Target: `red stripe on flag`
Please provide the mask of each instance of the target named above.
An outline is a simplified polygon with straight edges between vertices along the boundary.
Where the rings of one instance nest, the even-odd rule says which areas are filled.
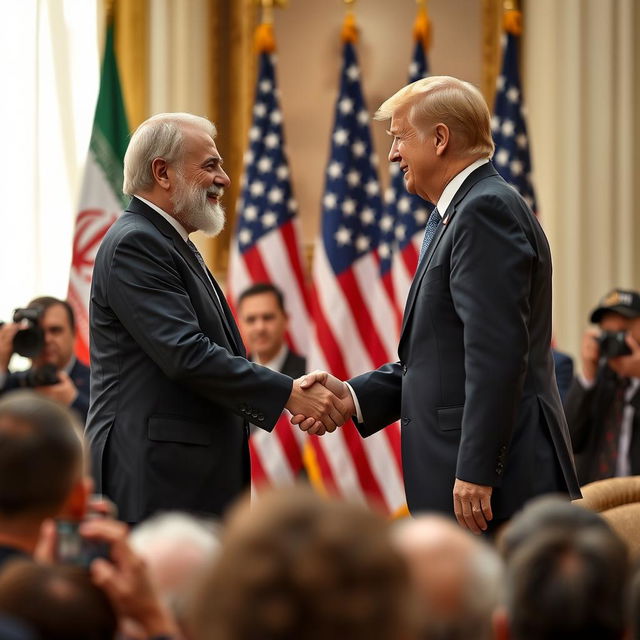
[[[363,342],[375,366],[379,366],[388,361],[386,349],[381,341],[376,327],[372,320],[360,289],[360,284],[356,279],[352,269],[347,269],[337,277],[337,281],[343,290],[344,296],[349,305],[352,314]]]
[[[291,424],[288,413],[283,413],[278,420],[274,430],[275,435],[278,439],[281,445],[288,462],[290,470],[294,476],[302,469],[302,452],[294,433],[292,429],[299,429]]]
[[[351,419],[343,425],[342,430],[345,441],[351,453],[352,458],[361,486],[366,494],[371,499],[382,508],[388,511],[388,506],[377,481],[371,470],[361,437]]]
[[[406,268],[408,273],[411,278],[413,277],[417,268],[419,254],[412,242],[410,242],[401,252],[401,256]]]
[[[254,486],[258,488],[269,484],[267,475],[261,463],[260,458],[250,437],[249,441],[250,457],[251,479]]]
[[[348,379],[347,369],[341,354],[341,350],[326,319],[318,297],[316,287],[311,287],[311,302],[313,310],[313,316],[318,343],[321,347],[330,373],[343,380]]]
[[[310,305],[308,292],[304,277],[304,272],[300,258],[300,253],[298,249],[298,244],[296,230],[292,221],[290,221],[279,228],[288,251],[289,258],[300,292],[305,304],[305,308],[309,311]]]
[[[241,260],[243,258],[253,282],[270,282],[271,280],[262,260],[260,252],[256,244],[252,248],[241,254]]]
[[[396,324],[396,332],[399,333],[402,323],[402,312],[398,307],[395,295],[395,289],[391,269],[385,275],[381,277],[381,281],[390,301],[392,301],[392,309]]]

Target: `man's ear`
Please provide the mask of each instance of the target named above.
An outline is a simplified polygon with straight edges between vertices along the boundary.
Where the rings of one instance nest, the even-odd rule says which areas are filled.
[[[171,180],[168,171],[169,166],[165,159],[161,158],[155,158],[152,162],[151,167],[154,180],[160,187],[166,190],[169,190],[171,186]]]
[[[434,140],[436,155],[440,156],[444,153],[448,146],[450,137],[450,132],[448,126],[443,123],[438,123],[434,129]]]
[[[89,498],[93,491],[94,485],[92,479],[87,476],[83,476],[75,481],[68,496],[59,513],[58,517],[65,519],[76,520],[82,520],[86,514],[88,506]]]

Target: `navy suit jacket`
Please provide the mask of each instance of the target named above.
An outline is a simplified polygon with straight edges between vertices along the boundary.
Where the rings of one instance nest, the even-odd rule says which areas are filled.
[[[78,360],[76,360],[69,373],[69,377],[77,388],[78,393],[70,408],[76,411],[83,424],[86,422],[89,405],[90,385],[90,371],[88,367]],[[29,371],[22,371],[8,374],[1,392],[4,392],[24,387],[24,381]]]
[[[291,378],[246,361],[244,346],[221,289],[209,273],[211,281],[179,234],[163,217],[134,197],[125,212],[108,231],[98,252],[94,269],[90,303],[91,403],[86,431],[90,447],[97,491],[107,494],[118,506],[120,519],[134,523],[159,510],[176,509],[218,515],[249,483],[248,420],[270,431],[275,425],[293,387]]]
[[[454,197],[435,236],[417,270],[407,299],[399,348],[400,361],[350,380],[361,406],[364,421],[358,427],[364,437],[401,418],[403,468],[408,506],[413,513],[429,509],[453,514],[452,490],[455,478],[493,487],[492,504],[494,518],[508,518],[534,495],[562,490],[577,498],[579,494],[568,431],[555,380],[551,350],[551,260],[549,246],[538,221],[515,190],[503,181],[491,164],[483,165],[470,174]]]

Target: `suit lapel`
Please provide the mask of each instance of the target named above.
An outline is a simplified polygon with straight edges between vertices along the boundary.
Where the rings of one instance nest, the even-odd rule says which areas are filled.
[[[490,162],[479,167],[468,176],[458,190],[443,216],[443,221],[440,225],[423,258],[418,266],[409,291],[405,307],[399,345],[399,351],[404,338],[407,326],[414,307],[419,287],[440,241],[451,224],[459,204],[464,198],[472,187],[479,181],[493,175],[499,175]]]
[[[223,293],[213,275],[208,270],[204,272],[196,256],[188,246],[175,228],[158,213],[136,198],[133,198],[126,211],[141,214],[156,226],[160,232],[172,241],[174,246],[191,268],[196,277],[201,281],[222,321],[223,326],[231,343],[235,345],[237,354],[245,355],[244,346]],[[211,279],[207,278],[207,273]]]

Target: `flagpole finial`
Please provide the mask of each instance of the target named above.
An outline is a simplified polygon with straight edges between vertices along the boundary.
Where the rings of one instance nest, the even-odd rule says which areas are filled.
[[[108,23],[114,19],[115,11],[115,0],[105,0],[105,10],[107,21]]]
[[[503,0],[503,8],[504,12],[503,17],[503,27],[506,32],[519,37],[522,33],[522,13],[519,8],[518,4],[518,0]]]
[[[422,46],[425,51],[429,50],[431,46],[432,36],[432,24],[427,11],[426,0],[418,0],[418,10],[414,24],[413,31],[414,40],[421,42]]]
[[[345,43],[349,42],[352,43],[356,43],[358,37],[357,26],[355,16],[355,0],[344,0],[347,10],[343,24],[341,34],[342,41]]]

